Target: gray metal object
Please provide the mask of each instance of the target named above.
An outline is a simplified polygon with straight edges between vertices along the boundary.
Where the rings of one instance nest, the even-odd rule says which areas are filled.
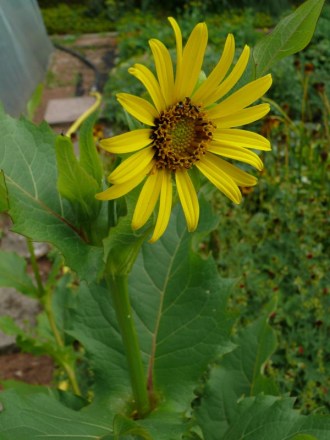
[[[46,32],[40,11],[36,0],[0,0],[0,100],[4,106],[6,112],[13,116],[17,116],[25,112],[27,103],[36,87],[39,83],[43,81],[48,65],[49,58],[53,50],[53,46]]]

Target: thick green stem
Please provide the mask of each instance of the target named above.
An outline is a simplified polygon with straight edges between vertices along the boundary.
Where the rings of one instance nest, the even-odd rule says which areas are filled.
[[[122,338],[127,360],[134,399],[139,417],[145,416],[150,410],[150,405],[147,391],[146,380],[137,334],[133,320],[132,312],[128,292],[128,279],[127,275],[118,275],[108,274],[107,281],[110,289],[117,318]]]

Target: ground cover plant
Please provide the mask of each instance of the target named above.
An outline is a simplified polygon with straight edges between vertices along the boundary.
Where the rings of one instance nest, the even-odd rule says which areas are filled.
[[[0,205],[13,219],[15,231],[31,239],[53,244],[53,268],[45,282],[41,281],[30,245],[35,280],[26,275],[26,262],[14,253],[0,257],[0,282],[39,299],[43,309],[36,328],[24,333],[8,318],[1,319],[1,328],[18,336],[17,343],[27,351],[50,354],[59,366],[59,381],[66,384],[66,389],[35,387],[9,382],[1,396],[0,430],[3,440],[47,438],[153,439],[214,439],[327,440],[330,429],[329,415],[305,415],[293,408],[296,400],[284,393],[304,387],[318,389],[311,408],[307,406],[307,396],[300,395],[297,406],[306,412],[326,404],[326,345],[321,352],[316,346],[325,342],[328,323],[324,307],[328,307],[327,276],[324,256],[327,245],[325,203],[327,126],[311,126],[294,119],[269,96],[252,106],[269,89],[272,79],[268,72],[279,60],[303,49],[311,39],[324,2],[308,0],[289,17],[281,21],[270,35],[257,40],[251,57],[247,46],[235,59],[234,36],[226,37],[222,56],[214,68],[201,73],[207,42],[206,24],[192,25],[187,45],[182,49],[181,31],[175,19],[170,19],[176,48],[170,52],[155,38],[150,44],[154,57],[155,75],[142,64],[135,64],[130,73],[143,83],[150,96],[122,93],[117,97],[126,111],[131,131],[100,141],[99,147],[111,154],[99,156],[92,137],[96,114],[88,118],[79,131],[79,159],[75,155],[70,137],[56,136],[45,123],[38,127],[24,119],[16,120],[2,113],[0,119],[2,138]],[[297,365],[285,342],[295,334],[297,355],[303,357],[306,367],[313,363],[317,377],[297,373]],[[322,119],[327,122],[329,116],[325,91],[317,89],[323,104]],[[259,186],[250,171],[250,164],[260,171],[266,163]],[[305,328],[308,340],[298,327],[296,317],[311,323]],[[281,375],[283,370],[295,376],[291,389]],[[104,184],[101,156],[107,160],[108,182]],[[318,244],[310,228],[311,215],[318,228]],[[311,192],[319,208],[312,213],[308,208]],[[276,328],[283,339],[276,356]],[[274,155],[270,157],[268,135],[272,132]],[[272,103],[274,111],[269,119],[263,119]],[[174,76],[171,72],[171,56],[176,60]],[[239,167],[233,166],[231,159],[244,163]],[[303,115],[308,106],[306,92]],[[259,156],[251,148],[263,152]]]

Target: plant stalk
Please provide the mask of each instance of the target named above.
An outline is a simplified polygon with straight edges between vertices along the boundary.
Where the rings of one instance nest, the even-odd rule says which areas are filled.
[[[44,308],[46,314],[53,334],[56,342],[57,346],[64,349],[65,345],[63,339],[57,327],[52,307],[52,289],[47,289],[44,296],[43,300]],[[74,369],[71,364],[70,364],[64,359],[59,358],[58,356],[57,360],[63,368],[67,375],[72,389],[74,393],[78,396],[82,396],[82,394],[77,381]]]
[[[32,268],[34,273],[38,288],[39,298],[44,307],[45,312],[48,319],[49,324],[53,333],[56,343],[61,348],[65,346],[64,342],[60,333],[57,327],[54,314],[52,308],[52,293],[53,291],[51,287],[45,289],[43,285],[40,273],[38,264],[36,258],[32,241],[29,239],[27,239],[27,244],[30,254]],[[80,396],[82,395],[76,378],[74,370],[70,364],[63,360],[59,359],[58,360],[65,371],[67,375],[73,391],[76,395]]]
[[[31,239],[27,238],[26,240],[28,248],[30,254],[30,258],[33,271],[38,288],[38,293],[40,299],[45,293],[45,289],[44,289],[40,273],[38,264],[36,258],[34,249],[33,244]]]
[[[117,275],[109,274],[107,277],[107,282],[110,289],[117,318],[122,338],[127,360],[134,399],[139,417],[145,416],[150,410],[150,405],[147,390],[146,379],[136,329],[134,324],[128,292],[128,275]]]

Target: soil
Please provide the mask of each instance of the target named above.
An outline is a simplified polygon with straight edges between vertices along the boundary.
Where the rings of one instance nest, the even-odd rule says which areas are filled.
[[[13,379],[35,385],[51,385],[54,369],[54,364],[51,358],[47,356],[36,356],[26,353],[15,352],[15,353],[2,354],[0,357],[0,380],[11,380]],[[0,389],[2,388],[0,383]]]
[[[95,75],[93,70],[76,57],[64,50],[65,48],[76,52],[91,61],[97,69],[99,74],[98,91],[101,91],[108,77],[110,69],[114,64],[116,52],[116,36],[113,32],[106,34],[88,34],[77,37],[73,36],[63,36],[51,38],[57,46],[52,55],[45,81],[45,85],[41,103],[34,116],[34,123],[39,123],[43,120],[49,99],[68,98],[76,96],[88,96],[88,94],[95,85]],[[51,385],[55,366],[53,360],[47,356],[36,356],[26,353],[21,353],[14,344],[9,344],[7,348],[2,348],[0,355],[0,381],[12,379],[19,380],[30,384]],[[15,235],[13,248],[6,250],[13,250],[25,256],[18,248],[21,246],[20,237],[1,227],[1,248],[7,249],[3,245],[7,238],[12,239],[10,234]],[[39,258],[40,271],[43,275],[49,271],[49,263],[44,253]],[[25,314],[24,295],[19,295],[14,298],[19,301]],[[38,308],[34,308],[31,316],[31,322],[35,318],[34,314],[38,312]],[[59,127],[53,127],[54,131],[59,131]]]

